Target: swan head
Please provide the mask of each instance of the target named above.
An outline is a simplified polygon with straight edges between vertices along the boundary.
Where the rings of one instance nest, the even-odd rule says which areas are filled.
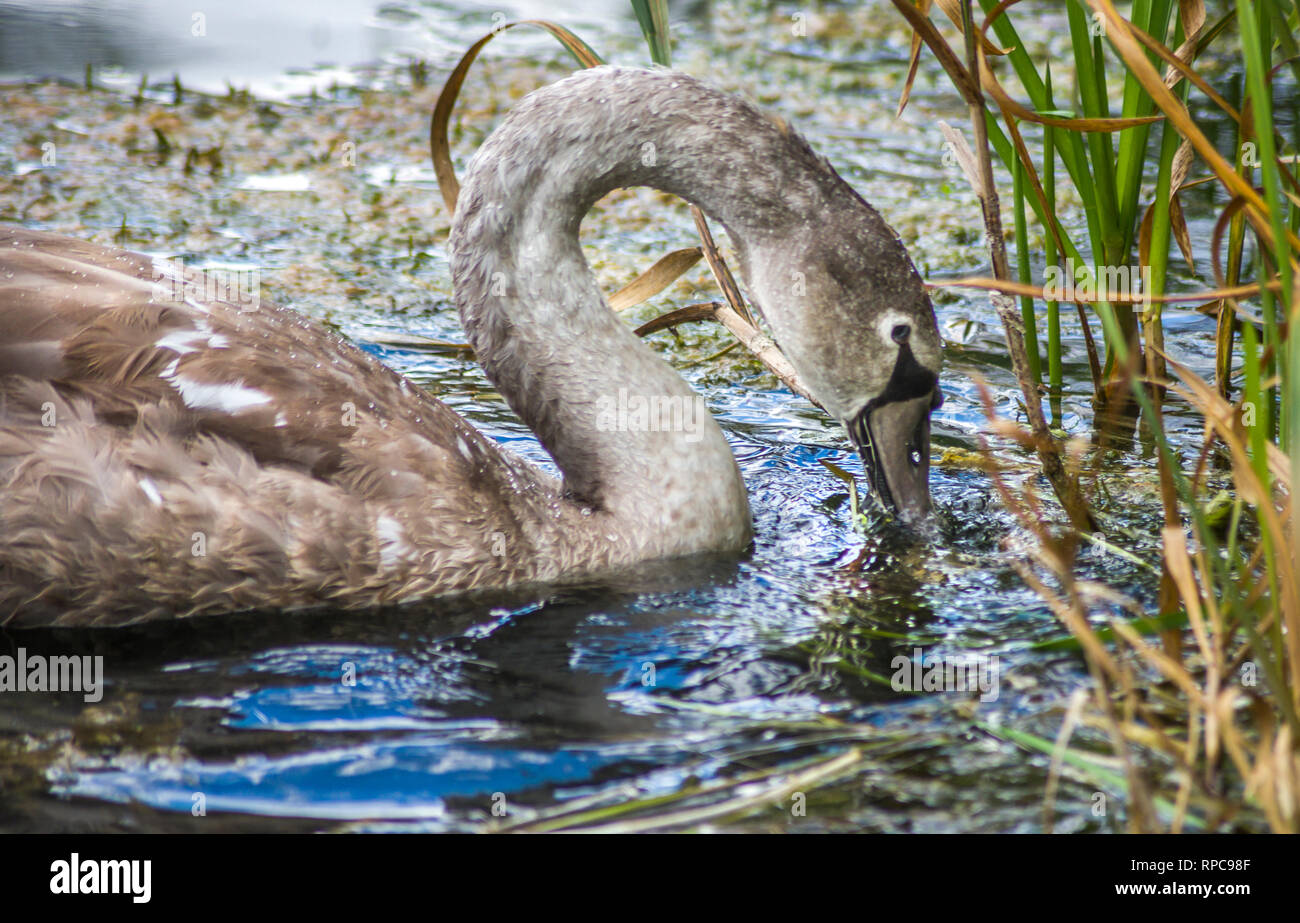
[[[930,447],[930,415],[943,402],[936,369],[921,363],[912,347],[914,325],[898,318],[886,318],[890,338],[898,345],[885,386],[863,402],[857,412],[841,418],[850,438],[861,455],[870,483],[882,501],[905,521],[915,521],[928,515],[932,509],[929,488]]]
[[[851,198],[828,210],[824,220],[793,234],[774,237],[743,254],[752,292],[777,340],[813,396],[845,429],[861,456],[873,493],[904,522],[917,522],[932,510],[929,486],[931,412],[943,402],[939,384],[941,342],[933,308],[920,277],[897,236],[870,206],[850,191]]]

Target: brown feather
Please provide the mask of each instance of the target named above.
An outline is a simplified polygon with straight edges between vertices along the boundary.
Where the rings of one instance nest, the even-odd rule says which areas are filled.
[[[433,398],[352,345],[293,312],[262,300],[255,311],[227,301],[156,301],[153,263],[146,257],[22,228],[0,229],[0,623],[16,625],[106,625],[261,607],[369,606],[476,586],[504,585],[553,575],[556,565],[524,550],[561,539],[578,512],[560,499],[558,483],[500,449]],[[510,554],[493,554],[495,536],[508,536]]]

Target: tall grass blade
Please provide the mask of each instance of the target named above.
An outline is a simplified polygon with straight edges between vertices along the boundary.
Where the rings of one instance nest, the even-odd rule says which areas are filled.
[[[449,75],[435,104],[430,126],[430,151],[440,191],[449,214],[453,213],[459,194],[459,183],[452,163],[448,130],[455,103],[470,67],[484,46],[500,33],[520,25],[529,25],[544,29],[556,37],[582,67],[594,67],[603,63],[600,57],[578,36],[563,26],[543,20],[522,20],[505,24],[476,41],[462,56]]]
[[[666,0],[631,0],[632,6],[650,51],[652,60],[657,64],[666,67],[671,67],[671,41]]]

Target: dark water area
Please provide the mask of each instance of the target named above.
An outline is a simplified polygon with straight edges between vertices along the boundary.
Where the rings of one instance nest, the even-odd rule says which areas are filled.
[[[987,381],[1001,415],[1023,420],[997,317],[981,295],[939,290],[934,297],[945,342],[944,405],[935,415],[932,487],[941,525],[934,541],[919,541],[889,526],[864,534],[854,523],[847,487],[820,463],[827,460],[862,478],[861,464],[839,427],[736,353],[708,362],[728,339],[702,328],[658,337],[655,347],[700,390],[728,436],[749,488],[757,538],[743,559],[662,562],[612,582],[443,599],[401,609],[361,613],[259,613],[105,632],[0,632],[0,651],[103,656],[106,687],[99,703],[75,694],[5,693],[0,700],[0,830],[480,831],[543,822],[557,812],[663,799],[638,817],[769,791],[770,798],[670,824],[670,828],[762,831],[1039,832],[1048,759],[1013,744],[1002,728],[1053,739],[1070,695],[1088,680],[1057,619],[1015,572],[1030,546],[971,457],[987,427],[974,379]],[[624,4],[229,3],[209,17],[203,55],[185,44],[192,11],[164,3],[0,3],[0,94],[29,101],[0,118],[0,220],[77,234],[207,266],[259,268],[267,294],[329,323],[451,405],[490,436],[546,466],[551,462],[463,353],[403,341],[412,336],[461,340],[445,264],[446,221],[424,150],[429,102],[458,53],[494,25],[493,12],[561,20],[616,63],[645,63],[637,26]],[[939,76],[923,74],[904,119],[893,119],[909,38],[888,4],[819,5],[802,36],[790,27],[802,7],[735,2],[674,6],[678,64],[786,115],[899,231],[927,278],[986,272],[974,198],[943,160],[937,118],[964,127],[965,113]],[[1114,450],[1089,454],[1090,476],[1107,520],[1107,543],[1081,550],[1082,574],[1150,602],[1161,524],[1152,448],[1140,430]],[[587,258],[609,291],[667,251],[694,242],[689,214],[648,194],[628,193],[603,204],[582,229]],[[459,167],[512,98],[567,68],[547,36],[502,37],[465,89],[466,127],[454,139]],[[223,170],[191,174],[135,145],[133,95],[146,73],[145,102],[170,107],[173,72],[187,89],[182,131],[226,149]],[[994,694],[895,691],[894,658],[917,658],[977,657],[997,668]],[[1122,830],[1121,793],[1067,767],[1057,797],[1056,830]],[[1093,427],[1083,336],[1065,317],[1067,391],[1058,427],[1085,438]],[[1175,307],[1166,312],[1170,351],[1202,374],[1213,366],[1213,320]],[[371,112],[381,123],[357,170],[336,181],[318,153]],[[1173,285],[1206,285],[1214,200],[1189,204],[1200,265]],[[1022,449],[987,437],[1016,480],[1048,493]],[[1168,420],[1186,459],[1199,450],[1200,422],[1173,400]],[[685,282],[640,311],[637,322],[701,298]],[[94,105],[68,86],[14,83],[53,76],[80,83],[89,62],[98,78]],[[228,85],[254,93],[217,136],[202,133],[220,118]],[[412,86],[408,60],[427,60],[430,87]],[[47,137],[67,151],[55,167],[39,162]],[[1062,213],[1081,227],[1081,208],[1067,199]],[[1108,794],[1109,814],[1095,814],[1095,792]],[[787,780],[807,801],[796,813]]]

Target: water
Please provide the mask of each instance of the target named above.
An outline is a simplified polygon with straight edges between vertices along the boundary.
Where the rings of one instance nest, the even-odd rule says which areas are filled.
[[[185,85],[207,93],[224,93],[231,84],[265,98],[283,99],[338,83],[356,83],[355,67],[384,59],[424,58],[463,51],[465,34],[481,34],[503,20],[556,17],[571,25],[634,34],[638,26],[622,0],[569,0],[441,3],[375,2],[371,0],[315,0],[310,4],[256,0],[226,0],[206,11],[164,0],[0,0],[0,81],[52,76],[82,81],[87,63],[100,73],[103,83],[134,87],[142,74],[167,79],[179,74]],[[538,37],[511,36],[506,45],[536,51],[543,43]]]
[[[1003,415],[1020,415],[997,321],[983,297],[942,291],[935,300],[946,339],[945,404],[935,417],[933,490],[944,532],[933,546],[855,530],[846,487],[820,464],[823,459],[862,475],[843,433],[738,352],[706,362],[728,339],[698,325],[653,340],[703,394],[728,435],[750,489],[757,538],[744,558],[653,565],[612,583],[445,600],[388,612],[295,614],[265,613],[116,631],[6,633],[0,650],[104,656],[107,684],[102,702],[87,705],[79,695],[9,695],[0,714],[0,830],[477,830],[540,822],[558,810],[681,794],[649,815],[767,792],[743,811],[716,809],[688,826],[732,830],[1039,831],[1047,761],[998,738],[1003,727],[1054,737],[1068,694],[1087,680],[1073,654],[1038,647],[1065,632],[1012,568],[1025,544],[985,475],[961,460],[985,426],[972,376],[987,380]],[[452,56],[492,25],[491,10],[470,5],[335,2],[314,8],[330,25],[331,61],[283,35],[313,32],[293,4],[232,4],[233,15],[303,28],[254,30],[198,59],[141,40],[108,57],[103,34],[119,15],[135,20],[158,6],[37,5],[0,1],[0,73],[77,77],[91,59],[110,93],[93,96],[53,83],[5,93],[10,115],[0,127],[0,218],[213,265],[259,269],[264,293],[328,322],[435,393],[485,431],[543,465],[550,461],[461,352],[408,346],[394,334],[460,340],[445,264],[446,219],[427,166],[427,113]],[[939,83],[920,82],[903,121],[891,119],[908,39],[886,4],[822,8],[807,37],[790,32],[793,8],[724,2],[679,13],[679,64],[789,116],[901,233],[927,276],[984,271],[974,199],[943,162],[935,118],[965,124],[958,101]],[[687,212],[644,190],[611,195],[582,228],[588,258],[608,292],[693,235]],[[514,95],[562,74],[566,64],[544,35],[486,52],[463,93],[460,164]],[[1123,543],[1154,560],[1159,520],[1150,449],[1139,439],[1094,463]],[[978,654],[999,661],[997,696],[896,692],[888,683],[895,659],[921,648],[927,658]],[[545,7],[616,62],[641,62],[635,23],[618,3],[572,18],[553,2]],[[1057,796],[1057,830],[1107,830],[1123,824],[1115,791],[1108,817],[1093,816],[1095,782],[1067,775]],[[1092,423],[1082,339],[1067,317],[1065,430],[1086,436]],[[1084,549],[1084,573],[1145,599],[1153,590],[1144,570],[1095,548]],[[1175,311],[1170,347],[1202,372],[1212,362],[1212,322]],[[699,272],[635,314],[637,321],[709,296]],[[171,71],[188,87],[224,92],[227,79],[263,100],[172,99]],[[81,25],[17,43],[14,24],[59,13]],[[220,150],[221,170],[182,169],[185,149]],[[1200,438],[1195,419],[1173,404],[1169,416],[1185,446]],[[998,455],[1032,481],[1033,459],[995,439]],[[413,87],[406,57],[428,57],[432,88]],[[338,167],[339,144],[357,144],[358,169]],[[160,153],[149,128],[161,124],[174,149]],[[154,75],[139,104],[130,99],[144,71]],[[1192,235],[1208,239],[1208,210],[1201,210]],[[57,162],[41,163],[45,141],[57,144]],[[21,48],[42,47],[41,66]]]

